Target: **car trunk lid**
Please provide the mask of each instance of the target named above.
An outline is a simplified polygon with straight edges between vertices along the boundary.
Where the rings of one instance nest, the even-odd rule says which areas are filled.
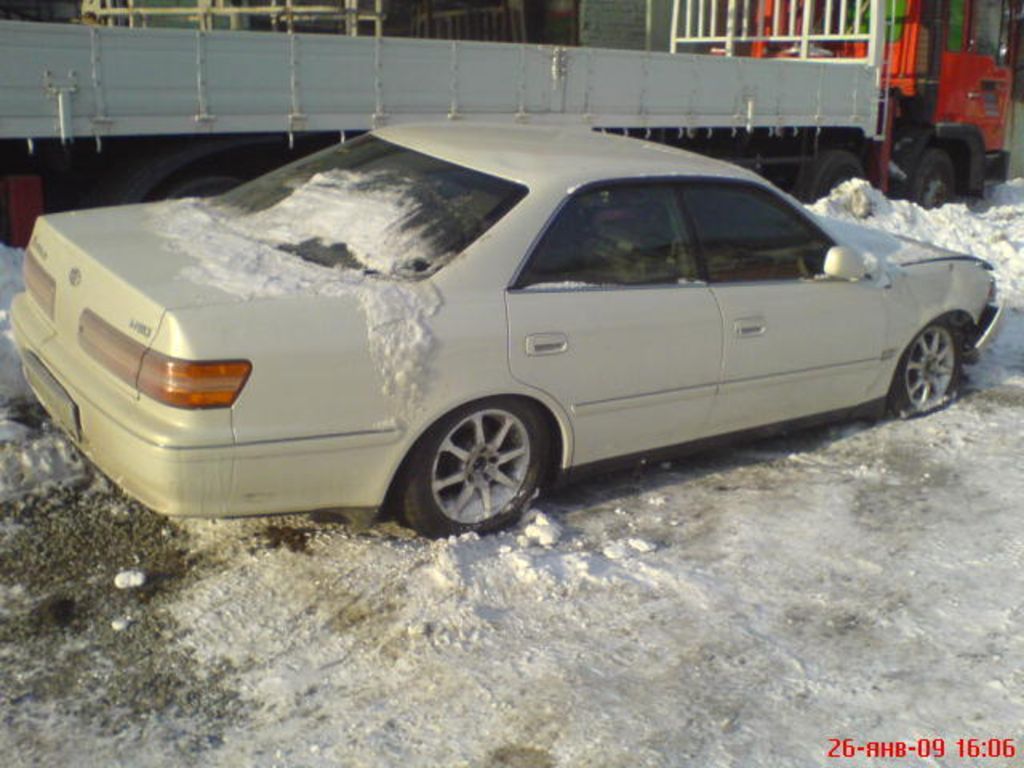
[[[84,312],[90,311],[118,330],[148,347],[154,338],[166,308],[236,300],[222,291],[181,278],[181,271],[193,261],[188,255],[166,247],[162,237],[145,227],[143,206],[127,206],[119,208],[49,215],[39,219],[29,248],[29,254],[56,284],[52,320],[56,334],[66,344],[75,344]]]

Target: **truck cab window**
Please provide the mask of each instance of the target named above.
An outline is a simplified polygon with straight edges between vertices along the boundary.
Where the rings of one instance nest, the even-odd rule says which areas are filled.
[[[972,7],[972,15],[970,28],[971,46],[972,51],[979,54],[991,56],[1000,64],[1005,64],[1007,49],[1005,37],[1005,31],[1008,25],[1004,20],[1008,8],[1005,0],[974,0]]]

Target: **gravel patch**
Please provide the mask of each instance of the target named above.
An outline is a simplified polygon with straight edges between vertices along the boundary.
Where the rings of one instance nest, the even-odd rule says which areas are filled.
[[[152,751],[152,730],[158,730],[168,753],[196,755],[217,744],[224,725],[238,726],[246,711],[235,693],[221,683],[229,668],[199,668],[174,642],[181,630],[163,607],[207,566],[206,557],[192,550],[188,530],[128,499],[104,479],[92,474],[77,483],[5,502],[0,511],[0,714],[8,747],[14,747],[15,763],[38,764],[33,756],[49,754],[47,723],[54,718],[77,720],[81,729],[126,748],[144,740]],[[124,589],[127,572],[132,588]]]

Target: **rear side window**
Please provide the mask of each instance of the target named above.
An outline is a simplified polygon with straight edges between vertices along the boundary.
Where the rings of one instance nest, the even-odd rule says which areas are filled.
[[[617,184],[578,193],[566,203],[539,243],[518,283],[519,287],[542,284],[578,284],[608,286],[631,286],[673,283],[698,279],[693,244],[685,226],[674,187],[666,184]]]
[[[715,183],[686,184],[683,194],[686,207],[691,216],[711,282],[731,282],[809,278],[822,273],[826,253],[834,243],[819,230],[768,191],[746,185]]]

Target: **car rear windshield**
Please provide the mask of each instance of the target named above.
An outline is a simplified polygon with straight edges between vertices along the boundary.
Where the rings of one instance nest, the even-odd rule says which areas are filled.
[[[370,135],[323,150],[243,185],[219,197],[215,203],[256,238],[325,266],[360,269],[367,273],[415,279],[433,274],[487,231],[528,193],[524,186],[424,154]]]

